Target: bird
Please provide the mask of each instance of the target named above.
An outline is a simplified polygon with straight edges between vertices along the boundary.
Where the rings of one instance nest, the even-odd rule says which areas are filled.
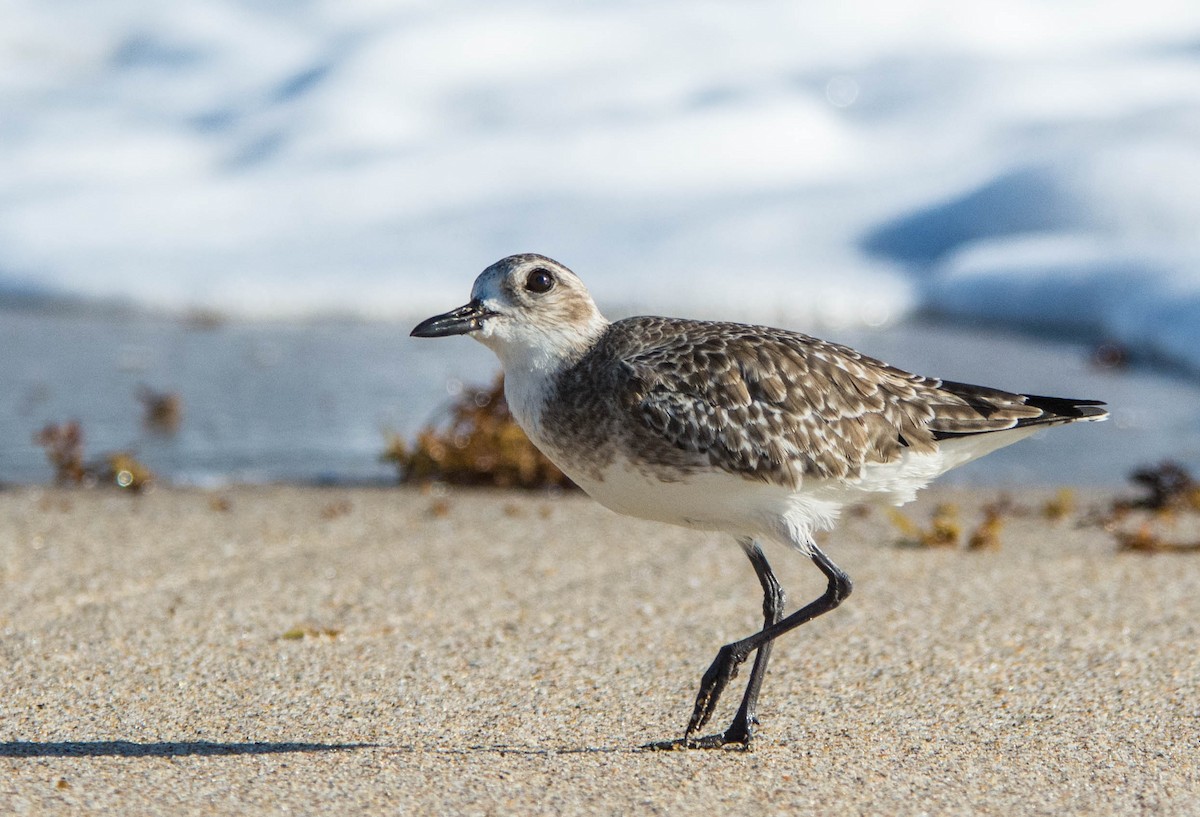
[[[844,506],[868,504],[901,505],[938,475],[1051,426],[1106,419],[1103,401],[1029,395],[912,374],[843,346],[794,331],[739,323],[642,316],[610,322],[601,314],[581,279],[563,264],[536,253],[504,257],[477,275],[468,304],[420,322],[410,334],[422,338],[467,335],[493,350],[503,367],[505,397],[515,420],[534,444],[596,502],[621,514],[695,529],[731,533],[750,561],[763,591],[763,629],[722,647],[703,676],[683,737],[646,744],[647,749],[749,749],[758,727],[758,699],[775,639],[838,606],[851,594],[852,580],[817,544],[813,534],[831,529]],[[779,541],[809,558],[827,580],[822,596],[785,615],[786,596],[763,552],[763,542]],[[726,688],[753,652],[755,656],[738,710],[726,730],[702,736]]]

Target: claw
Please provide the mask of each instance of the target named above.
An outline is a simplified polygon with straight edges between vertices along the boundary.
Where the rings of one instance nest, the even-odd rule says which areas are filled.
[[[715,659],[703,676],[692,715],[685,733],[684,740],[689,740],[694,733],[700,729],[709,721],[724,690],[730,681],[737,676],[739,665],[746,660],[746,655],[735,652],[730,645],[725,645],[718,653]]]

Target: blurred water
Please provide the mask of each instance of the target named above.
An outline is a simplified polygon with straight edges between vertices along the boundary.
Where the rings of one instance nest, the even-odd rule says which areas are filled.
[[[345,483],[394,480],[394,470],[378,461],[388,429],[410,436],[448,402],[457,384],[490,382],[499,366],[489,351],[467,339],[418,340],[407,337],[412,322],[234,322],[209,326],[176,319],[0,310],[0,482],[44,483],[53,476],[32,436],[47,423],[78,419],[84,427],[88,458],[116,450],[132,450],[162,478],[186,484],[277,481]],[[1089,363],[1090,349],[1080,344],[913,322],[882,330],[861,329],[820,333],[910,370],[1034,393],[1104,399],[1112,405],[1112,422],[1052,430],[950,474],[944,479],[971,484],[1069,483],[1115,485],[1136,465],[1172,457],[1200,471],[1200,385],[1155,369],[1099,370]],[[184,400],[184,419],[177,433],[167,437],[144,429],[140,387],[179,392]]]
[[[51,477],[40,449],[31,444],[32,435],[48,421],[80,420],[85,430],[88,456],[116,449],[132,449],[155,471],[174,480],[201,484],[219,481],[335,481],[382,480],[394,472],[377,462],[387,429],[413,431],[447,396],[445,381],[451,376],[486,380],[496,367],[486,354],[464,355],[458,362],[448,349],[411,343],[403,326],[371,323],[231,324],[206,329],[171,320],[139,319],[115,321],[106,318],[0,313],[0,381],[10,385],[0,396],[0,481],[41,482]],[[185,413],[178,434],[165,436],[143,429],[139,387],[181,393]]]

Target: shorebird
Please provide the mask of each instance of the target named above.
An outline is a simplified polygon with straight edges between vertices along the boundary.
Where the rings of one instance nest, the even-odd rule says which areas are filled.
[[[562,264],[539,254],[505,257],[478,275],[468,304],[420,323],[410,333],[415,337],[470,336],[492,349],[503,363],[505,395],[512,414],[534,444],[591,497],[618,513],[692,528],[730,532],[748,556],[763,589],[763,629],[722,647],[702,678],[691,716],[681,739],[648,744],[648,748],[749,748],[757,723],[757,702],[774,639],[839,605],[851,593],[852,581],[815,543],[813,533],[831,528],[843,506],[863,503],[904,504],[936,476],[1050,426],[1107,418],[1103,402],[1028,395],[911,374],[843,346],[791,331],[751,325],[643,316],[610,322],[600,313],[580,278]],[[779,540],[809,557],[828,580],[824,595],[784,616],[785,594],[760,547],[763,540]],[[698,736],[739,667],[756,652],[739,710],[723,732]]]

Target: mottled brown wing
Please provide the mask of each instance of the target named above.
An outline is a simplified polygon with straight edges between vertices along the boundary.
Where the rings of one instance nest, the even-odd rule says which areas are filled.
[[[1004,429],[1040,416],[1043,410],[1024,404],[1021,396],[979,387],[961,394],[941,388],[941,381],[916,376],[864,356],[851,349],[799,334],[748,326],[657,319],[641,326],[640,348],[623,357],[629,372],[623,401],[647,428],[679,450],[705,455],[711,465],[733,472],[794,486],[804,477],[855,478],[866,463],[892,461],[905,449],[934,451],[939,437]]]

